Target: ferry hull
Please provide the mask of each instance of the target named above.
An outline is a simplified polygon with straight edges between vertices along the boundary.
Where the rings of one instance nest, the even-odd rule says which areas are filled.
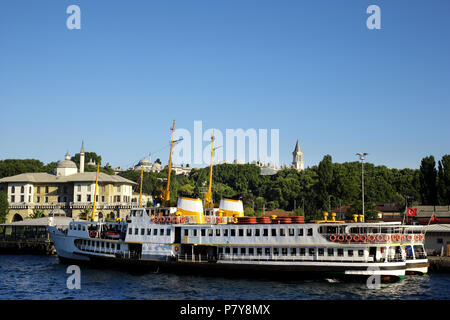
[[[417,274],[422,275],[427,273],[428,271],[429,264],[427,259],[420,259],[422,260],[407,261],[406,264],[406,274]]]

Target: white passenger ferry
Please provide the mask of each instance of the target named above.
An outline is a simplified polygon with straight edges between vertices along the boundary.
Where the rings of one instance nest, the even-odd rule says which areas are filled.
[[[336,221],[334,217],[311,223],[304,223],[301,218],[271,218],[244,217],[241,200],[222,199],[220,209],[203,211],[201,199],[179,198],[177,208],[144,208],[132,210],[129,221],[112,223],[102,222],[72,221],[66,231],[50,226],[49,231],[59,258],[63,261],[89,261],[153,267],[160,270],[198,271],[201,275],[208,271],[221,275],[229,272],[236,274],[288,275],[294,277],[313,276],[324,277],[344,275],[366,277],[377,274],[388,280],[403,278],[407,271],[425,273],[429,264],[423,254],[424,233],[420,229],[394,222],[367,223],[356,220],[350,223]]]

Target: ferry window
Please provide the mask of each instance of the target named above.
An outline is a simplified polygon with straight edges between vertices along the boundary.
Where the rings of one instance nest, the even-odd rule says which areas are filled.
[[[344,253],[343,249],[338,249],[337,253],[338,251],[338,256],[343,256],[344,254]]]
[[[160,235],[163,236],[164,234],[164,230],[166,229],[160,229]]]
[[[224,236],[228,236],[228,229],[225,229],[223,230]]]
[[[230,231],[230,235],[233,236],[237,235],[236,234],[236,229],[231,229]]]
[[[138,235],[138,228],[135,228],[135,235]]]
[[[358,256],[360,257],[364,256],[364,250],[358,250]]]
[[[153,229],[153,235],[156,236],[157,234],[157,229]],[[186,231],[185,234],[186,236]]]
[[[306,249],[304,248],[300,248],[300,255],[303,256],[305,255]]]
[[[280,229],[280,236],[285,236],[285,229],[281,228],[283,229]]]
[[[296,248],[291,248],[290,252],[292,256],[295,256],[296,254]]]
[[[201,229],[201,236],[206,236],[206,229]]]
[[[249,255],[253,255],[254,253],[254,248],[249,248]]]
[[[247,231],[246,235],[248,236],[252,236],[252,229],[248,228]]]
[[[265,248],[265,254],[266,256],[270,256],[270,248]]]
[[[268,229],[263,229],[263,236],[268,236]]]
[[[255,229],[255,236],[260,236],[260,229]]]
[[[303,236],[303,228],[299,228],[301,229],[298,229],[298,236]]]
[[[220,229],[216,229],[216,236],[220,236]]]
[[[189,229],[188,231],[188,229],[184,229],[184,236],[188,236]],[[203,231],[203,229],[201,230]],[[202,233],[203,233],[204,232],[202,232]]]
[[[198,233],[197,229],[193,229],[193,236],[196,237],[197,237]]]
[[[239,230],[238,228],[239,234],[239,236],[243,236],[244,234],[244,230],[240,228]]]
[[[238,248],[233,248],[233,254],[238,254]]]
[[[246,248],[241,248],[241,255],[245,255],[246,253]]]
[[[287,256],[288,250],[287,248],[282,248],[282,254],[283,256]]]
[[[318,254],[319,256],[323,256],[324,254],[324,249],[323,248],[319,248],[318,250]]]
[[[112,250],[113,249],[115,249],[115,244],[113,242],[111,245]]]
[[[80,232],[81,228],[81,225],[79,223],[78,225],[78,229]]]
[[[110,246],[109,242],[107,243],[106,244],[106,248],[108,248],[108,250]]]
[[[349,257],[353,257],[353,250],[348,250],[348,252],[347,252]]]
[[[117,244],[117,250],[120,250],[120,244]]]
[[[221,254],[223,253],[223,248],[221,247],[219,248],[218,249],[218,253]]]
[[[151,235],[151,229],[149,229],[151,228],[147,229],[147,235]]]
[[[313,229],[311,228],[309,228],[307,232],[308,237],[309,236],[312,236],[313,234]]]
[[[132,228],[129,228],[129,233],[131,236],[132,232]]]
[[[143,228],[141,228],[141,235],[144,235],[145,233],[145,229]]]
[[[84,232],[85,230],[85,226],[83,224],[82,229]]]
[[[169,229],[167,229],[167,236],[170,236],[171,230]]]
[[[295,235],[295,231],[294,230],[296,229],[290,228],[289,229],[289,236],[294,236]]]
[[[257,248],[257,255],[260,256],[262,255],[262,248]]]
[[[276,229],[271,229],[271,234],[272,236],[276,236],[277,234],[276,230],[277,231]]]
[[[213,229],[208,229],[208,234],[209,236],[213,236]]]
[[[332,248],[328,248],[327,251],[327,255],[330,256],[334,256],[334,249]]]
[[[106,243],[102,242],[101,243],[101,247],[104,248],[104,244]]]
[[[226,247],[228,248],[225,248],[225,252],[226,254],[230,254],[230,248]]]
[[[309,248],[308,253],[311,257],[312,256],[315,254],[315,249],[313,248]]]
[[[277,248],[273,248],[273,255],[278,256],[279,254],[279,249]]]

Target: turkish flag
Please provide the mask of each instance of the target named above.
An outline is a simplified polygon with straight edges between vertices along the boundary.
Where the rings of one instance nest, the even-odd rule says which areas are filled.
[[[440,220],[434,215],[433,214],[431,221],[432,222],[437,222]]]
[[[407,208],[407,216],[412,217],[416,217],[417,212],[417,208]]]

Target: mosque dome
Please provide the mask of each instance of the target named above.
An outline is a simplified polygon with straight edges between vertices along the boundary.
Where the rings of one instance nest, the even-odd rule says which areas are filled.
[[[151,166],[151,162],[148,159],[144,158],[140,160],[138,165],[141,166]]]
[[[72,161],[70,159],[70,155],[67,153],[66,152],[65,160],[59,161],[56,168],[72,168],[77,169],[77,168],[76,164]]]

